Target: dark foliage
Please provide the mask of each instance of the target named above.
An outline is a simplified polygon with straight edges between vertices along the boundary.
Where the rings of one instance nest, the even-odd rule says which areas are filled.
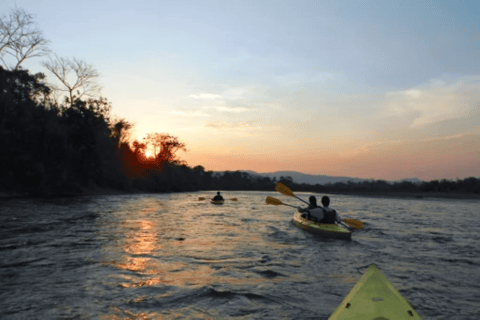
[[[455,181],[444,179],[440,181],[436,180],[427,182],[415,183],[406,181],[389,183],[383,180],[367,180],[359,182],[339,182],[332,184],[319,185],[299,184],[286,180],[286,184],[293,189],[299,191],[307,191],[331,193],[360,194],[366,193],[371,194],[422,194],[426,193],[459,194],[463,194],[480,195],[480,179],[473,177],[462,179],[458,179]]]

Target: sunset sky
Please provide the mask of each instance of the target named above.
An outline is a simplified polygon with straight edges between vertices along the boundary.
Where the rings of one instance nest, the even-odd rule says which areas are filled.
[[[416,177],[425,180],[462,178],[480,175],[480,1],[232,1],[228,0],[210,1],[116,1],[3,0],[0,4],[0,14],[5,15],[16,6],[33,15],[55,55],[83,59],[101,72],[102,94],[112,102],[113,113],[134,123],[138,140],[150,132],[169,133],[186,144],[188,151],[177,154],[191,166],[202,165],[207,170],[251,170],[259,172],[286,170],[311,174],[392,180]],[[54,78],[39,64],[47,58],[34,58],[23,65],[33,72],[44,72],[50,80]]]

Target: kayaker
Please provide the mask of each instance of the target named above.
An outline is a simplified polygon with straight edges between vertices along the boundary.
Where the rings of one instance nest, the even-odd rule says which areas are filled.
[[[329,197],[327,196],[323,196],[321,202],[323,206],[324,214],[324,216],[322,220],[319,221],[322,223],[331,224],[335,224],[337,221],[338,223],[342,222],[342,220],[341,216],[333,209],[329,207],[330,201]]]
[[[220,195],[220,192],[217,192],[217,195],[211,200],[216,201],[221,201],[225,199]]]
[[[307,208],[304,208],[298,207],[298,211],[301,213],[303,218],[314,221],[320,221],[325,218],[324,217],[324,213],[323,208],[318,206],[317,204],[317,200],[315,196],[310,196],[309,199],[309,204]]]

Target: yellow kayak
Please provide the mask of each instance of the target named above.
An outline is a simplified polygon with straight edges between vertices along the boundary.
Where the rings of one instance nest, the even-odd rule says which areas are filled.
[[[335,310],[329,318],[329,320],[402,320],[402,319],[415,320],[422,319],[420,315],[414,310],[410,304],[395,288],[391,283],[375,265],[371,265],[338,307]]]
[[[323,237],[341,239],[347,240],[351,240],[351,232],[348,230],[336,224],[326,224],[314,222],[307,219],[302,218],[301,214],[299,212],[295,212],[293,217],[293,221],[296,226],[305,230]]]
[[[213,204],[223,204],[225,200],[211,200],[210,202]]]

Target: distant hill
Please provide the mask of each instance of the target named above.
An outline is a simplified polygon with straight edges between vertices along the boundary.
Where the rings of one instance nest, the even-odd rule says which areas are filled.
[[[421,180],[417,178],[408,178],[404,179],[395,181],[398,182],[410,182],[414,184],[420,184],[424,182],[424,181]]]
[[[348,177],[329,176],[323,175],[314,175],[306,174],[294,171],[279,171],[267,173],[258,173],[254,171],[246,170],[242,170],[240,171],[245,172],[253,176],[257,175],[260,176],[265,176],[271,178],[276,178],[277,182],[281,177],[291,177],[295,183],[303,183],[315,185],[315,184],[319,184],[323,185],[329,183],[346,182],[350,181],[355,182],[359,182],[372,179],[367,179]],[[422,181],[416,178],[409,178],[396,181],[397,182],[401,182],[403,181],[415,183],[421,183]],[[389,182],[395,182],[393,181],[386,181]]]
[[[321,175],[313,175],[292,171],[275,171],[277,172],[265,173],[260,173],[260,175],[265,176],[272,178],[276,177],[278,181],[282,177],[291,177],[295,183],[318,184],[322,184],[342,182],[349,182],[347,181],[357,182],[365,180],[365,179],[354,178],[350,177],[340,177]]]

